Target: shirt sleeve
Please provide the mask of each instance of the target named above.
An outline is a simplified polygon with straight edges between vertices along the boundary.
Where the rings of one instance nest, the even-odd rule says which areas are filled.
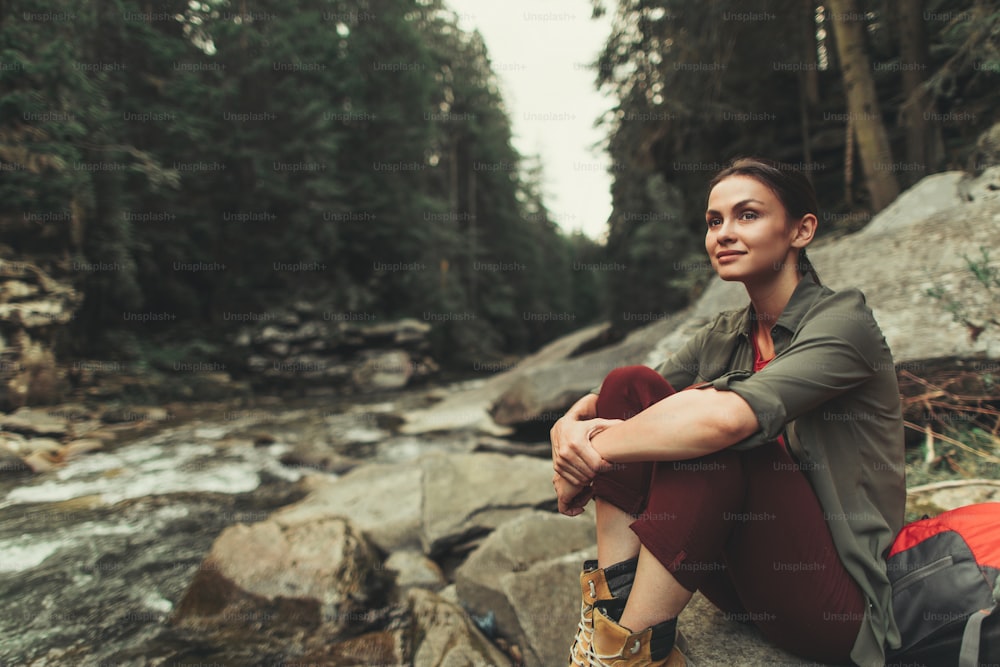
[[[693,384],[698,377],[699,369],[699,351],[704,349],[705,339],[709,330],[708,327],[704,327],[695,334],[676,352],[663,361],[656,369],[658,373],[666,379],[675,390],[681,390]]]
[[[740,449],[747,449],[773,440],[778,437],[788,422],[865,382],[876,372],[878,360],[885,342],[859,291],[852,290],[828,301],[832,302],[818,307],[820,312],[812,314],[793,337],[789,345],[759,372],[731,371],[715,379],[710,385],[719,390],[735,392],[749,404],[757,418],[760,430],[734,446]]]

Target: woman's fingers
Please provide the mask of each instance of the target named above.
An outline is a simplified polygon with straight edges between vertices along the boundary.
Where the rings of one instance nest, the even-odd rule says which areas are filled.
[[[553,479],[553,483],[557,494],[558,506],[560,513],[569,516],[576,516],[583,512],[585,506],[592,496],[592,490],[590,486],[583,487],[571,484],[557,474]]]
[[[590,441],[590,437],[622,421],[605,419],[577,420],[568,420],[564,418],[557,421],[550,433],[552,440],[554,469],[573,484],[584,485],[593,480],[597,473],[607,468],[608,464],[594,448]]]
[[[582,486],[590,482],[597,472],[589,463],[592,447],[587,439],[587,429],[584,422],[571,420],[567,421],[559,420],[553,428],[551,433],[553,466],[557,473],[573,484]]]

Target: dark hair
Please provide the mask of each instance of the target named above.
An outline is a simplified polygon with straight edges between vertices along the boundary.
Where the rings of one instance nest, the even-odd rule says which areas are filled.
[[[709,192],[721,181],[731,176],[741,175],[753,178],[769,188],[781,202],[791,219],[800,219],[808,213],[818,217],[818,205],[815,191],[812,185],[802,172],[787,164],[760,157],[740,157],[731,161],[729,165],[717,173],[709,184]],[[809,273],[817,284],[821,284],[818,275],[806,253],[806,249],[802,248],[799,254],[799,270],[803,273]]]

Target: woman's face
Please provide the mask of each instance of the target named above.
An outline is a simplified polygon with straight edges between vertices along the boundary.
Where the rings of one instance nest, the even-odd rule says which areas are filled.
[[[722,279],[747,283],[773,278],[786,264],[796,262],[797,254],[791,245],[797,233],[794,225],[790,225],[785,207],[769,188],[754,178],[742,175],[732,175],[719,182],[710,192],[706,214],[707,228],[705,246],[714,269]]]

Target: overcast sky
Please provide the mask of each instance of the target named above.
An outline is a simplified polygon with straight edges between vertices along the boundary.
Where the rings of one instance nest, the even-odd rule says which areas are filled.
[[[603,139],[601,131],[594,128],[594,121],[614,103],[613,99],[601,96],[594,88],[595,73],[586,66],[595,60],[609,33],[610,17],[592,21],[590,0],[445,0],[459,16],[460,26],[469,30],[478,29],[483,36],[495,70],[503,85],[503,93],[515,136],[515,147],[525,156],[538,155],[543,166],[545,202],[553,217],[565,231],[581,230],[591,238],[603,238],[611,210],[609,159],[603,151],[592,147]]]

